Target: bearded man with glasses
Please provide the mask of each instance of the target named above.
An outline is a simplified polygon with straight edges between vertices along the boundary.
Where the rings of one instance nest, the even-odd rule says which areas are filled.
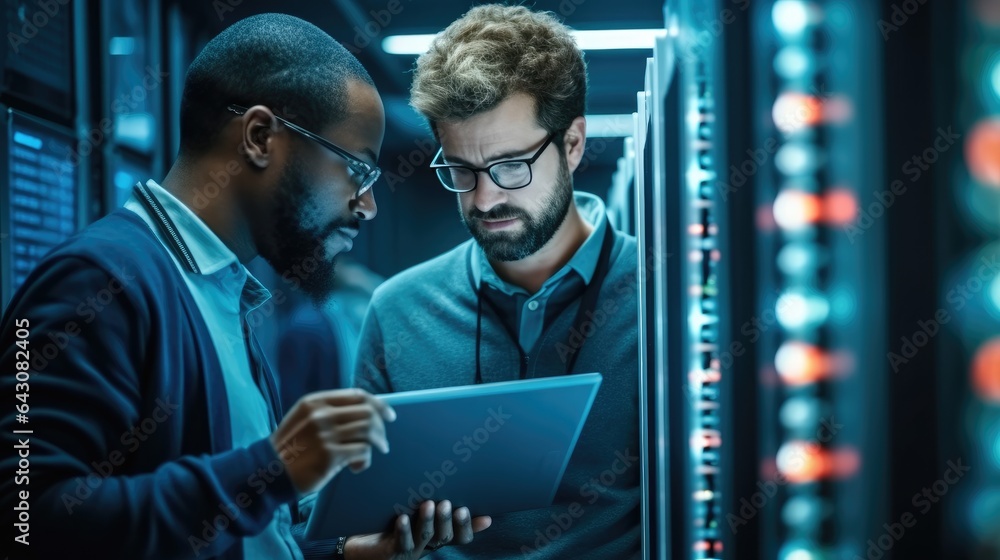
[[[605,377],[551,507],[492,516],[492,527],[464,546],[443,546],[460,539],[448,530],[437,531],[426,549],[434,549],[433,558],[536,559],[624,559],[640,557],[640,466],[639,455],[636,239],[613,230],[600,197],[574,191],[572,175],[585,156],[586,63],[569,30],[551,14],[516,6],[484,5],[472,9],[437,36],[427,53],[418,58],[410,102],[427,119],[441,147],[431,164],[442,187],[455,193],[460,216],[473,238],[448,252],[397,275],[376,289],[362,332],[355,381],[372,394],[600,371]],[[354,545],[379,540],[379,534],[347,539],[348,559]]]
[[[361,225],[377,215],[373,187],[379,176],[377,161],[385,129],[384,108],[371,78],[354,56],[321,29],[300,19],[282,14],[261,14],[238,21],[208,43],[187,70],[180,110],[180,153],[163,180],[137,183],[127,204],[82,230],[44,257],[12,299],[0,325],[0,384],[6,395],[29,390],[13,373],[27,371],[28,353],[37,357],[51,337],[45,359],[31,362],[31,467],[30,489],[30,548],[16,550],[12,557],[148,559],[211,558],[227,560],[329,558],[342,554],[343,543],[306,541],[298,500],[347,469],[357,472],[370,466],[373,453],[389,452],[384,426],[396,416],[386,403],[357,388],[308,393],[283,415],[276,385],[247,316],[272,297],[244,266],[260,255],[295,288],[321,300],[331,289],[336,255],[350,249]],[[386,559],[423,547],[427,526],[444,527],[466,541],[473,535],[469,511],[426,503],[412,521],[404,517],[371,554]],[[27,509],[29,491],[8,476],[0,480],[0,501],[9,527],[19,509]],[[25,456],[7,452],[0,459],[4,472],[14,472]],[[6,412],[0,419],[6,435],[25,428]]]

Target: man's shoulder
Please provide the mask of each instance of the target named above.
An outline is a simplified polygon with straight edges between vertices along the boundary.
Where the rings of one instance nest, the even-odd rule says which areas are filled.
[[[471,291],[471,284],[468,276],[469,252],[474,241],[470,239],[440,255],[404,270],[385,281],[376,289],[371,302],[374,306],[403,299],[410,301],[417,297],[426,297],[461,290],[467,288]]]
[[[42,259],[37,268],[42,270],[56,266],[61,262],[72,260],[90,267],[100,269],[109,276],[120,279],[135,279],[164,278],[172,265],[170,258],[148,226],[133,211],[118,209],[83,228],[65,240]]]
[[[638,264],[637,257],[637,241],[636,237],[619,230],[615,230],[615,247],[616,251],[613,255],[613,268],[619,270],[635,269]]]
[[[617,241],[622,244],[623,252],[628,252],[635,253],[637,246],[637,238],[634,236],[616,229],[614,232]]]
[[[90,257],[99,260],[114,258],[114,254],[144,256],[155,259],[156,255],[149,249],[160,244],[149,228],[138,215],[128,210],[120,208],[98,219],[72,235],[53,250],[52,255],[64,254]]]
[[[157,302],[157,294],[167,293],[178,277],[172,261],[146,224],[136,215],[130,211],[119,209],[76,232],[61,243],[40,260],[11,299],[8,310],[23,306],[45,306],[67,295],[90,294],[98,298],[122,293],[121,301],[130,303],[138,313]]]

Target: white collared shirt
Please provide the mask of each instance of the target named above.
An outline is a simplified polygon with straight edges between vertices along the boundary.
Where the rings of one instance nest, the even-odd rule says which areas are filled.
[[[246,447],[273,433],[269,405],[254,380],[242,326],[247,314],[267,301],[271,294],[239,261],[237,257],[189,208],[154,181],[149,180],[146,184],[163,207],[191,254],[201,273],[192,272],[170,252],[205,321],[218,357],[223,375],[230,414],[233,448]],[[302,555],[291,534],[291,515],[288,505],[280,507],[269,526],[260,534],[243,539],[244,559],[301,559]],[[146,222],[161,243],[167,246],[155,218],[148,213],[145,206],[133,194],[124,206],[138,215]]]

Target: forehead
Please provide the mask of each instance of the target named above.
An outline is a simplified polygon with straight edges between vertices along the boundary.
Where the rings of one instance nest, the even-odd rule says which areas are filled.
[[[535,144],[545,132],[537,123],[534,100],[526,94],[518,93],[511,96],[492,109],[461,121],[442,122],[436,123],[439,139],[445,154],[471,161],[489,159],[495,154],[513,151],[523,151],[525,147]]]

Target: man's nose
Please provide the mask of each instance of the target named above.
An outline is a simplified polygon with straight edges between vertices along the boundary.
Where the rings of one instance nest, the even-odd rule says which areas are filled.
[[[374,189],[370,189],[358,197],[351,200],[351,209],[360,220],[373,220],[377,214],[377,205],[374,196]]]
[[[476,188],[473,192],[474,196],[474,203],[477,209],[483,212],[487,212],[498,204],[505,202],[507,197],[506,191],[498,186],[487,172],[478,172],[477,177]]]

